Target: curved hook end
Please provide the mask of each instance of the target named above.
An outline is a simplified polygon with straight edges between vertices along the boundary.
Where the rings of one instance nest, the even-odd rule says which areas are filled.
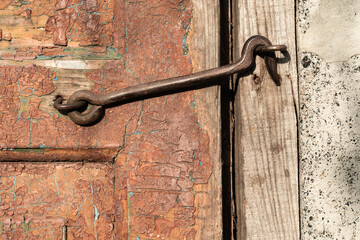
[[[269,73],[269,74],[276,85],[279,86],[281,85],[281,77],[278,73],[277,68],[277,64],[275,52],[279,51],[283,52],[287,50],[287,46],[285,45],[271,45],[269,46],[263,46],[259,48],[258,48],[256,52],[264,54],[264,58],[267,69]]]
[[[254,59],[255,54],[260,56],[264,58],[267,69],[272,79],[277,86],[281,86],[281,78],[277,71],[277,61],[275,53],[277,51],[283,52],[287,50],[287,45],[272,45],[271,41],[267,37],[256,35],[249,38],[246,42],[243,48],[242,53],[242,57],[234,69],[236,73],[245,69],[249,69],[255,62],[255,57]]]
[[[264,58],[267,70],[268,70],[269,74],[271,77],[274,83],[278,86],[282,85],[281,84],[281,77],[278,72],[277,69],[277,64],[275,54],[274,52],[267,54]]]

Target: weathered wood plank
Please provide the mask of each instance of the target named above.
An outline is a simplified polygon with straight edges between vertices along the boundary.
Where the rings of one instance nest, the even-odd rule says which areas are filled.
[[[294,10],[294,2],[285,0],[268,0],[262,1],[238,0],[233,4],[235,32],[234,57],[238,58],[245,40],[252,35],[260,34],[266,36],[275,44],[287,44],[289,55],[285,57],[286,63],[280,64],[279,71],[282,77],[282,87],[276,87],[267,73],[263,60],[259,59],[256,70],[251,76],[240,80],[235,102],[235,150],[235,173],[237,217],[237,239],[299,239],[298,192],[298,163],[297,140],[297,88]]]
[[[221,190],[219,88],[187,92],[154,98],[109,109],[104,119],[97,125],[85,128],[78,126],[52,108],[52,99],[59,93],[67,97],[75,91],[81,89],[88,89],[100,94],[133,85],[186,74],[218,66],[218,5],[202,2],[195,2],[193,7],[190,0],[181,1],[153,0],[138,2],[123,0],[16,0],[0,3],[0,27],[3,31],[0,47],[0,146],[3,150],[0,160],[11,161],[77,161],[81,163],[2,163],[0,167],[1,182],[5,183],[5,190],[1,197],[0,225],[4,226],[3,235],[17,238],[21,237],[18,232],[13,231],[11,221],[25,220],[38,214],[68,219],[67,228],[71,239],[212,239],[221,239],[222,232],[221,217]],[[83,163],[82,161],[107,160],[114,158],[114,163]],[[44,227],[45,222],[40,219],[36,229],[26,230],[30,232]]]
[[[223,228],[222,223],[222,198],[221,173],[222,169],[221,160],[221,138],[220,87],[217,86],[209,88],[195,91],[195,103],[194,107],[197,114],[198,119],[203,131],[207,133],[209,137],[209,148],[213,169],[212,174],[207,184],[201,184],[194,186],[195,194],[195,205],[196,207],[195,218],[197,229],[196,239],[213,239],[215,240],[222,239]],[[190,36],[190,53],[195,72],[216,67],[220,65],[220,20],[219,1],[193,0],[192,3],[193,15]]]
[[[222,230],[221,219],[221,197],[219,147],[219,129],[218,88],[169,95],[143,101],[141,111],[136,118],[136,125],[129,125],[126,129],[130,134],[124,137],[124,147],[116,158],[117,191],[116,196],[119,201],[117,206],[116,227],[116,238],[143,239],[157,238],[170,239],[221,239]],[[124,18],[128,36],[125,40],[127,48],[124,60],[140,82],[149,82],[161,78],[173,77],[217,66],[218,49],[213,47],[218,39],[216,24],[216,5],[204,2],[177,1],[179,2],[160,1],[130,2],[125,7]]]

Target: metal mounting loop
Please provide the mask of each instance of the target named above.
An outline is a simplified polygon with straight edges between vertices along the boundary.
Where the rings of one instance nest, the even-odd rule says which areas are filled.
[[[87,102],[83,101],[80,101],[74,102],[70,104],[69,102],[65,104],[63,102],[62,104],[63,98],[63,97],[58,95],[58,96],[55,97],[53,107],[60,112],[66,113],[72,111],[81,109],[86,107],[87,106]]]
[[[267,69],[273,81],[279,86],[281,83],[281,78],[277,71],[277,64],[274,51],[286,51],[286,45],[272,45],[270,41],[266,38],[258,35],[250,38],[245,42],[240,60],[235,63],[204,71],[188,75],[166,79],[129,87],[110,93],[102,95],[96,95],[90,91],[86,90],[81,90],[74,93],[69,99],[66,104],[62,104],[62,98],[58,97],[54,103],[54,107],[60,111],[68,112],[70,119],[77,124],[85,126],[94,124],[102,119],[104,112],[104,107],[114,104],[119,104],[166,94],[172,92],[188,90],[195,87],[206,86],[218,84],[219,78],[231,75],[237,73],[243,76],[248,75],[255,65],[255,54],[261,53],[264,58]],[[79,110],[87,104],[95,105],[90,110],[81,112]]]

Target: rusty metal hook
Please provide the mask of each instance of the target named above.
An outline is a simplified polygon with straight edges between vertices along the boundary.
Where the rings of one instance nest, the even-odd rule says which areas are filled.
[[[200,86],[204,84],[216,83],[220,77],[228,76],[236,73],[246,75],[255,66],[255,54],[263,54],[268,71],[272,79],[276,85],[280,86],[281,79],[277,71],[277,64],[274,51],[286,51],[287,47],[284,45],[272,45],[268,39],[262,36],[257,35],[251,37],[245,42],[240,60],[235,63],[204,71],[188,75],[166,79],[129,87],[110,93],[102,95],[97,95],[88,90],[81,90],[76,92],[71,95],[66,104],[61,103],[63,100],[61,96],[57,96],[54,102],[54,108],[68,115],[72,121],[79,125],[85,126],[92,125],[101,120],[104,113],[105,106],[138,100],[161,94],[183,90]],[[94,106],[86,112],[81,112],[80,109],[86,107],[88,103]]]

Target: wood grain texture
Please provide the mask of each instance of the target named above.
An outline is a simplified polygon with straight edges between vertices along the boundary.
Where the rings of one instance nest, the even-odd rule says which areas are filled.
[[[275,44],[287,44],[289,54],[277,55],[284,63],[279,65],[279,71],[282,78],[282,84],[279,88],[272,82],[262,59],[258,57],[256,70],[251,76],[240,79],[235,101],[235,144],[236,202],[238,219],[237,220],[237,239],[299,239],[298,170],[297,129],[297,107],[298,103],[297,88],[294,10],[294,2],[285,0],[266,0],[262,1],[236,0],[233,5],[235,53],[233,58],[238,59],[243,45],[248,37],[258,34],[266,36]]]
[[[213,239],[215,240],[222,239],[223,226],[222,225],[222,196],[221,173],[222,169],[221,160],[221,129],[220,86],[212,87],[195,91],[195,110],[201,127],[209,136],[209,149],[213,167],[212,175],[209,179],[208,184],[203,184],[194,186],[195,194],[195,205],[197,209],[195,213],[197,229],[196,239]],[[197,72],[216,67],[220,65],[220,18],[219,3],[215,1],[199,0],[192,1],[193,17],[190,35],[190,53],[195,72]]]

